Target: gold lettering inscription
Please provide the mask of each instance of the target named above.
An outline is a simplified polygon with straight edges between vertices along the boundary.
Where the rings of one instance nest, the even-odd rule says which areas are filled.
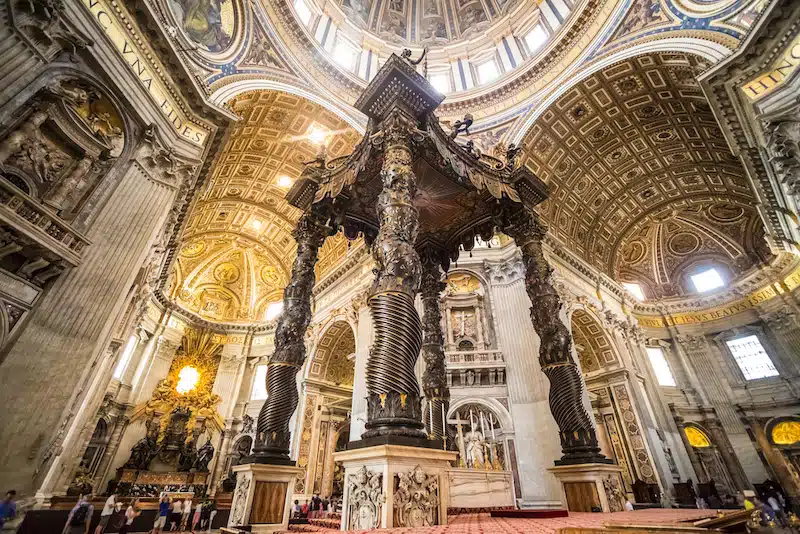
[[[113,15],[113,10],[102,0],[83,0],[84,4],[110,39],[127,64],[176,131],[183,137],[195,144],[203,146],[207,137],[207,133],[191,123],[158,77],[154,75],[142,51],[134,44],[130,42],[126,33]]]
[[[767,94],[780,85],[795,71],[800,63],[800,36],[798,36],[776,62],[770,71],[761,75],[744,85],[742,89],[751,100],[755,100]]]

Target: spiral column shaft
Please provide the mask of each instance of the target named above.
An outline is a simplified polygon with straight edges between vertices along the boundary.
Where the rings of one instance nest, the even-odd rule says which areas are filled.
[[[376,276],[369,301],[375,336],[366,367],[367,405],[367,424],[362,438],[391,435],[425,438],[422,420],[420,388],[413,370],[422,345],[422,330],[419,316],[413,303],[420,284],[420,258],[414,247],[418,232],[418,212],[413,202],[416,191],[416,178],[411,167],[412,153],[409,144],[409,132],[416,122],[397,107],[382,120],[381,127],[384,149],[384,159],[381,172],[382,188],[377,204],[377,212],[380,228],[372,247],[372,254],[376,264]]]
[[[425,420],[431,439],[443,442],[447,431],[446,417],[449,410],[450,394],[446,376],[446,360],[443,347],[444,341],[441,325],[440,295],[447,285],[442,280],[439,264],[433,251],[426,250],[422,258],[422,270],[421,293],[423,308],[423,337],[422,356],[425,362],[425,368],[422,381],[424,395],[429,402],[430,413]],[[447,447],[453,447],[454,441],[447,435]]]
[[[311,297],[315,278],[314,271],[319,249],[327,236],[331,233],[323,217],[308,211],[299,220],[293,234],[297,244],[297,255],[293,264],[290,282],[284,290],[283,309],[278,319],[275,336],[275,349],[268,363],[266,381],[268,397],[261,409],[257,422],[257,431],[252,460],[257,463],[289,463],[289,448],[290,438],[289,421],[298,404],[298,395],[295,376],[305,362],[306,350],[304,340],[306,331],[311,319]]]
[[[532,303],[530,311],[533,326],[540,339],[539,363],[550,384],[549,404],[553,416],[558,426],[563,455],[556,465],[587,463],[612,463],[601,454],[593,423],[583,404],[583,381],[571,354],[572,340],[570,332],[558,316],[563,303],[550,281],[552,270],[543,254],[542,243],[547,229],[532,210],[523,209],[516,213],[504,230],[513,239],[521,250],[526,272],[526,290]]]

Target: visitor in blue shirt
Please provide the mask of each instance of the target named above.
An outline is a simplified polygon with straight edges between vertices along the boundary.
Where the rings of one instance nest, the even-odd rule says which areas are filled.
[[[158,534],[162,531],[160,530],[165,527],[167,519],[170,513],[170,499],[168,495],[164,494],[161,498],[159,505],[159,512],[153,527],[154,528],[150,531],[154,534]]]
[[[17,509],[15,500],[16,494],[15,490],[8,491],[4,500],[0,502],[0,530],[4,525],[4,523],[8,520],[14,519],[16,517]]]

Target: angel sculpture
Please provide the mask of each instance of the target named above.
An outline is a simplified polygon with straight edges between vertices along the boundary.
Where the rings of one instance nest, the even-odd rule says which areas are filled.
[[[459,133],[464,133],[469,136],[469,128],[473,123],[474,120],[472,114],[466,114],[462,120],[458,120],[453,124],[453,128],[449,134],[450,139],[455,139]]]
[[[513,143],[511,143],[508,148],[506,152],[506,163],[508,167],[512,168],[516,168],[518,161],[519,156],[522,150],[521,146],[517,146]]]

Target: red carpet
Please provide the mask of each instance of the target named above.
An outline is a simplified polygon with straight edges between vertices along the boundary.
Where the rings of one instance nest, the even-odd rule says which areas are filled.
[[[660,524],[664,525],[697,520],[702,518],[716,516],[716,510],[687,510],[649,509],[644,510],[606,514],[602,513],[570,513],[568,517],[536,519],[526,518],[494,518],[487,514],[466,514],[450,517],[450,525],[435,527],[383,529],[375,531],[347,531],[352,533],[367,534],[371,532],[390,532],[406,534],[554,534],[558,529],[568,527],[588,528],[599,527],[606,523]],[[315,528],[319,530],[302,530],[306,532],[331,532],[331,530],[309,525],[305,528]]]
[[[494,518],[523,518],[542,519],[563,517],[567,517],[570,513],[566,510],[561,509],[557,510],[544,510],[525,509],[521,510],[498,510],[490,512],[490,516]]]

